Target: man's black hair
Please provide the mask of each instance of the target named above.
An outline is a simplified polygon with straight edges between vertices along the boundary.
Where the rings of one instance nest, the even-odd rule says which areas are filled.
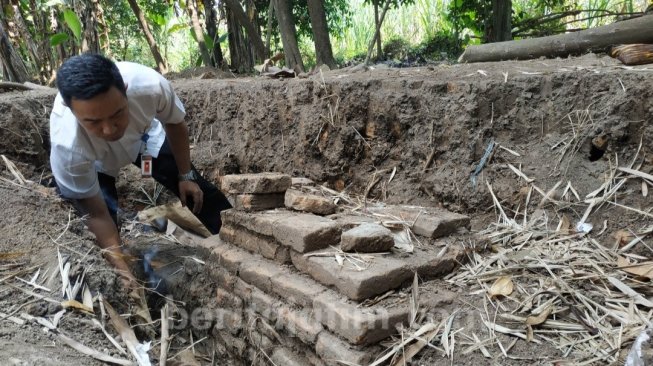
[[[102,55],[89,53],[72,57],[65,61],[59,69],[57,73],[57,87],[66,105],[71,107],[71,99],[88,100],[106,92],[113,86],[126,95],[125,85],[122,77],[115,63]]]

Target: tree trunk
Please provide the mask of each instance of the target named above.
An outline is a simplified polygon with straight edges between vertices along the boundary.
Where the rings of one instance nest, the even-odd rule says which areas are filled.
[[[42,70],[42,62],[38,54],[38,48],[25,22],[19,5],[15,1],[11,6],[13,13],[14,21],[21,35],[21,37],[25,42],[26,47],[31,60],[34,71],[41,76]]]
[[[257,61],[262,62],[266,57],[265,46],[255,26],[249,20],[246,14],[238,0],[224,0],[233,17],[245,28],[250,41],[253,45],[256,55]]]
[[[25,65],[20,56],[16,53],[14,48],[5,31],[5,28],[0,20],[0,61],[5,68],[6,73],[5,75],[9,82],[10,81],[21,83],[29,80],[29,76]]]
[[[59,44],[56,48],[56,52],[53,56],[52,65],[52,71],[51,80],[53,81],[56,76],[56,71],[66,58],[67,56],[66,51],[63,44]],[[59,33],[63,31],[58,21],[60,15],[56,7],[52,7],[49,14],[50,24],[50,34],[54,34]],[[44,46],[49,47],[49,42],[46,37],[43,41],[44,42]]]
[[[335,69],[336,65],[333,55],[332,48],[329,36],[329,33],[323,0],[308,0],[308,7],[314,38],[317,65],[326,64],[332,69]]]
[[[492,0],[492,28],[488,42],[500,42],[512,40],[512,28],[511,24],[512,8],[512,0]]]
[[[241,23],[230,7],[226,7],[226,14],[228,30],[228,40],[231,59],[231,67],[239,73],[248,73],[252,71],[254,66],[253,55],[252,57],[251,49],[248,45],[247,39],[242,29]]]
[[[98,0],[93,0],[89,3],[84,3],[82,6],[81,2],[77,2],[77,12],[80,16],[80,20],[83,25],[82,44],[81,51],[86,52],[99,53],[100,49],[99,44],[99,39],[97,31],[97,20],[95,14],[95,4],[92,2]]]
[[[286,66],[292,69],[299,69],[299,71],[304,71],[304,67],[298,45],[295,25],[290,4],[288,0],[276,0],[276,8],[275,8],[281,34],[286,63]]]
[[[128,2],[139,22],[141,28],[145,34],[146,40],[149,46],[157,66],[158,71],[164,75],[167,71],[167,66],[166,62],[162,56],[157,45],[155,40],[150,30],[147,22],[144,15],[136,1],[137,0],[128,0]]]
[[[383,56],[382,44],[380,31],[381,25],[381,21],[379,17],[379,7],[378,3],[374,2],[374,10],[375,28],[375,32],[376,34],[378,28],[378,38],[375,33],[374,37],[376,37],[377,57],[377,59],[381,59]]]
[[[215,3],[214,0],[204,0],[204,4],[206,24],[207,33],[214,42],[212,49],[209,50],[214,62],[214,66],[221,67],[223,63],[223,56],[220,43],[218,40],[219,38],[219,34],[217,28],[217,16],[216,11],[214,7]]]
[[[646,15],[639,18],[615,23],[582,31],[539,38],[486,44],[468,47],[460,57],[458,62],[480,62],[538,58],[543,56],[548,57],[565,57],[569,55],[578,54],[594,50],[601,50],[616,44],[653,43],[653,15]]]
[[[210,53],[209,55],[207,44],[206,44],[203,31],[199,21],[196,5],[194,0],[186,0],[187,9],[191,22],[192,29],[200,51],[203,62],[205,66],[213,66],[211,60]]]
[[[378,24],[377,24],[373,38],[368,47],[368,50],[364,64],[368,65],[370,61],[373,48],[376,40],[380,39],[381,35],[381,27],[385,18],[386,13],[389,9],[391,2],[390,0],[386,0],[385,4],[380,17]],[[378,57],[380,58],[382,54],[379,54]]]
[[[267,21],[267,30],[265,47],[266,51],[266,54],[270,55],[271,53],[271,46],[272,26],[272,22],[274,14],[274,8],[275,4],[274,0],[270,0],[268,8]]]
[[[92,0],[94,13],[97,22],[99,35],[99,47],[104,55],[111,58],[111,51],[109,33],[109,29],[104,16],[104,12],[101,4],[99,0]]]

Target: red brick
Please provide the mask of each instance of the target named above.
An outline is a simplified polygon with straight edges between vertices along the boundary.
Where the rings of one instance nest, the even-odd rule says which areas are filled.
[[[264,260],[253,260],[242,263],[240,269],[239,276],[246,282],[255,286],[268,293],[272,291],[272,278],[282,275],[282,270],[277,264]]]
[[[329,215],[336,212],[337,207],[332,200],[318,195],[306,193],[293,189],[286,190],[285,199],[285,206],[295,210],[308,212],[320,215]]]
[[[231,209],[220,212],[223,224],[225,224],[244,227],[249,230],[256,233],[271,237],[273,236],[273,230],[277,221],[284,218],[297,216],[296,213],[285,210],[278,210],[262,212],[256,212],[248,213]]]
[[[310,214],[299,214],[292,217],[283,218],[275,222],[273,230],[273,235],[279,243],[290,247],[297,252],[304,253],[315,250],[326,248],[332,245],[336,245],[340,241],[341,230],[338,224],[331,220],[318,216]]]
[[[374,356],[372,353],[353,349],[350,345],[338,337],[327,331],[318,334],[316,346],[316,351],[319,357],[329,366],[339,366],[345,363],[349,364],[362,365],[370,364]]]
[[[455,232],[460,228],[467,227],[470,222],[469,217],[448,211],[443,209],[412,206],[386,206],[379,208],[368,208],[372,212],[376,212],[397,217],[405,221],[413,224],[412,229],[415,234],[431,238],[437,238],[445,236]]]
[[[241,194],[229,197],[229,200],[234,209],[244,211],[260,211],[284,207],[284,203],[285,195],[282,193],[272,193],[270,194]]]
[[[260,173],[256,174],[248,174],[226,175],[221,178],[221,186],[223,192],[231,194],[256,193],[260,194],[271,193],[278,193],[285,192],[291,185],[291,177],[287,175],[279,173]]]
[[[295,353],[284,347],[280,347],[275,349],[271,357],[271,361],[276,365],[293,366],[304,366],[309,365],[308,360],[304,357],[300,355]]]
[[[215,249],[212,253],[217,260],[217,264],[222,266],[232,273],[237,273],[242,262],[252,259],[252,255],[246,251],[232,246],[231,248],[225,251],[221,249],[219,251]]]
[[[290,256],[287,247],[282,246],[275,241],[274,238],[261,235],[250,231],[241,226],[235,226],[231,224],[227,224],[222,226],[220,233],[222,240],[231,244],[236,245],[251,252],[261,254],[263,257],[274,260],[278,263],[290,263]]]
[[[390,251],[394,246],[394,239],[390,230],[382,225],[370,223],[366,223],[344,232],[341,237],[341,249],[346,252],[370,253]]]
[[[279,324],[287,331],[291,334],[297,337],[305,343],[312,344],[316,342],[318,334],[323,330],[322,325],[318,322],[306,311],[293,310],[287,306],[283,306],[278,309],[277,325]]]
[[[316,319],[326,326],[335,333],[346,339],[353,345],[367,345],[375,343],[397,332],[396,325],[407,323],[410,312],[407,305],[401,308],[387,309],[379,307],[369,308],[360,308],[348,302],[333,291],[328,291],[315,298],[313,308]]]
[[[413,276],[412,272],[408,265],[409,261],[391,257],[376,256],[364,270],[357,270],[347,263],[340,266],[333,256],[325,257],[317,256],[307,257],[299,253],[292,252],[291,257],[294,265],[301,271],[308,274],[319,283],[328,286],[335,286],[339,292],[354,300],[363,300],[381,294],[398,287]]]
[[[321,293],[328,289],[311,279],[305,277],[298,273],[285,273],[272,279],[272,290],[279,296],[287,302],[305,307],[311,307],[314,298]]]

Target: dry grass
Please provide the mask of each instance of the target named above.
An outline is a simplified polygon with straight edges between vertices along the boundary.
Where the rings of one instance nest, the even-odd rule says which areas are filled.
[[[653,294],[653,289],[649,283],[653,272],[647,258],[631,252],[636,243],[645,244],[644,239],[653,232],[653,227],[643,227],[633,233],[631,242],[624,246],[607,247],[601,244],[586,231],[588,218],[606,205],[613,205],[647,217],[651,216],[650,211],[632,208],[616,201],[617,191],[622,201],[627,192],[623,188],[628,180],[642,180],[648,184],[650,176],[634,167],[637,156],[628,167],[618,167],[618,161],[610,167],[604,183],[576,205],[585,208],[579,223],[572,223],[563,215],[563,220],[554,222],[542,207],[547,201],[557,207],[559,202],[550,200],[551,192],[560,187],[560,183],[547,193],[531,185],[526,205],[512,217],[508,215],[488,184],[499,219],[480,234],[492,242],[492,255],[469,252],[469,262],[447,281],[455,285],[463,284],[473,293],[485,294],[486,301],[494,305],[496,314],[488,311],[483,320],[491,334],[503,333],[534,343],[547,343],[558,349],[565,359],[582,364],[623,362],[633,341],[649,325],[653,309],[653,302],[648,300]],[[566,155],[576,151],[576,141],[584,133],[578,132],[565,146]],[[496,281],[510,283],[510,289],[496,296]],[[539,205],[529,201],[534,190],[542,196]],[[579,196],[569,182],[564,192]],[[480,341],[482,347],[489,347],[496,342]],[[479,346],[473,349],[487,355],[489,351]],[[468,339],[477,336],[466,329]],[[509,356],[505,349],[500,349],[505,358]]]

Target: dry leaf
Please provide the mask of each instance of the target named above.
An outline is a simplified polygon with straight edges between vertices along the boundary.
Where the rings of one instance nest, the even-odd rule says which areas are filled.
[[[559,226],[559,230],[563,235],[567,235],[570,234],[571,226],[571,222],[565,213],[564,215],[563,213]]]
[[[542,324],[546,320],[553,310],[553,305],[549,305],[541,312],[537,315],[532,315],[526,318],[526,324],[530,326]]]
[[[93,308],[85,305],[75,300],[66,300],[61,303],[61,306],[65,309],[69,309],[80,310],[80,311],[92,314],[94,313]]]
[[[644,181],[642,181],[642,195],[645,197],[647,197],[648,193],[648,184]]]
[[[609,276],[607,278],[610,283],[620,291],[624,294],[632,298],[635,303],[649,308],[653,308],[653,302],[645,298],[639,293],[621,281],[613,277]]]
[[[510,295],[513,291],[513,284],[511,276],[504,276],[497,279],[491,287],[489,291],[490,297],[502,296],[506,296]]]
[[[619,230],[613,234],[612,237],[616,239],[616,244],[620,247],[624,246],[630,242],[634,239],[634,235],[629,231],[625,230]]]
[[[627,259],[620,256],[617,262],[618,268],[626,272],[635,276],[648,278],[649,279],[653,279],[653,262],[646,262],[635,264],[631,264]]]

